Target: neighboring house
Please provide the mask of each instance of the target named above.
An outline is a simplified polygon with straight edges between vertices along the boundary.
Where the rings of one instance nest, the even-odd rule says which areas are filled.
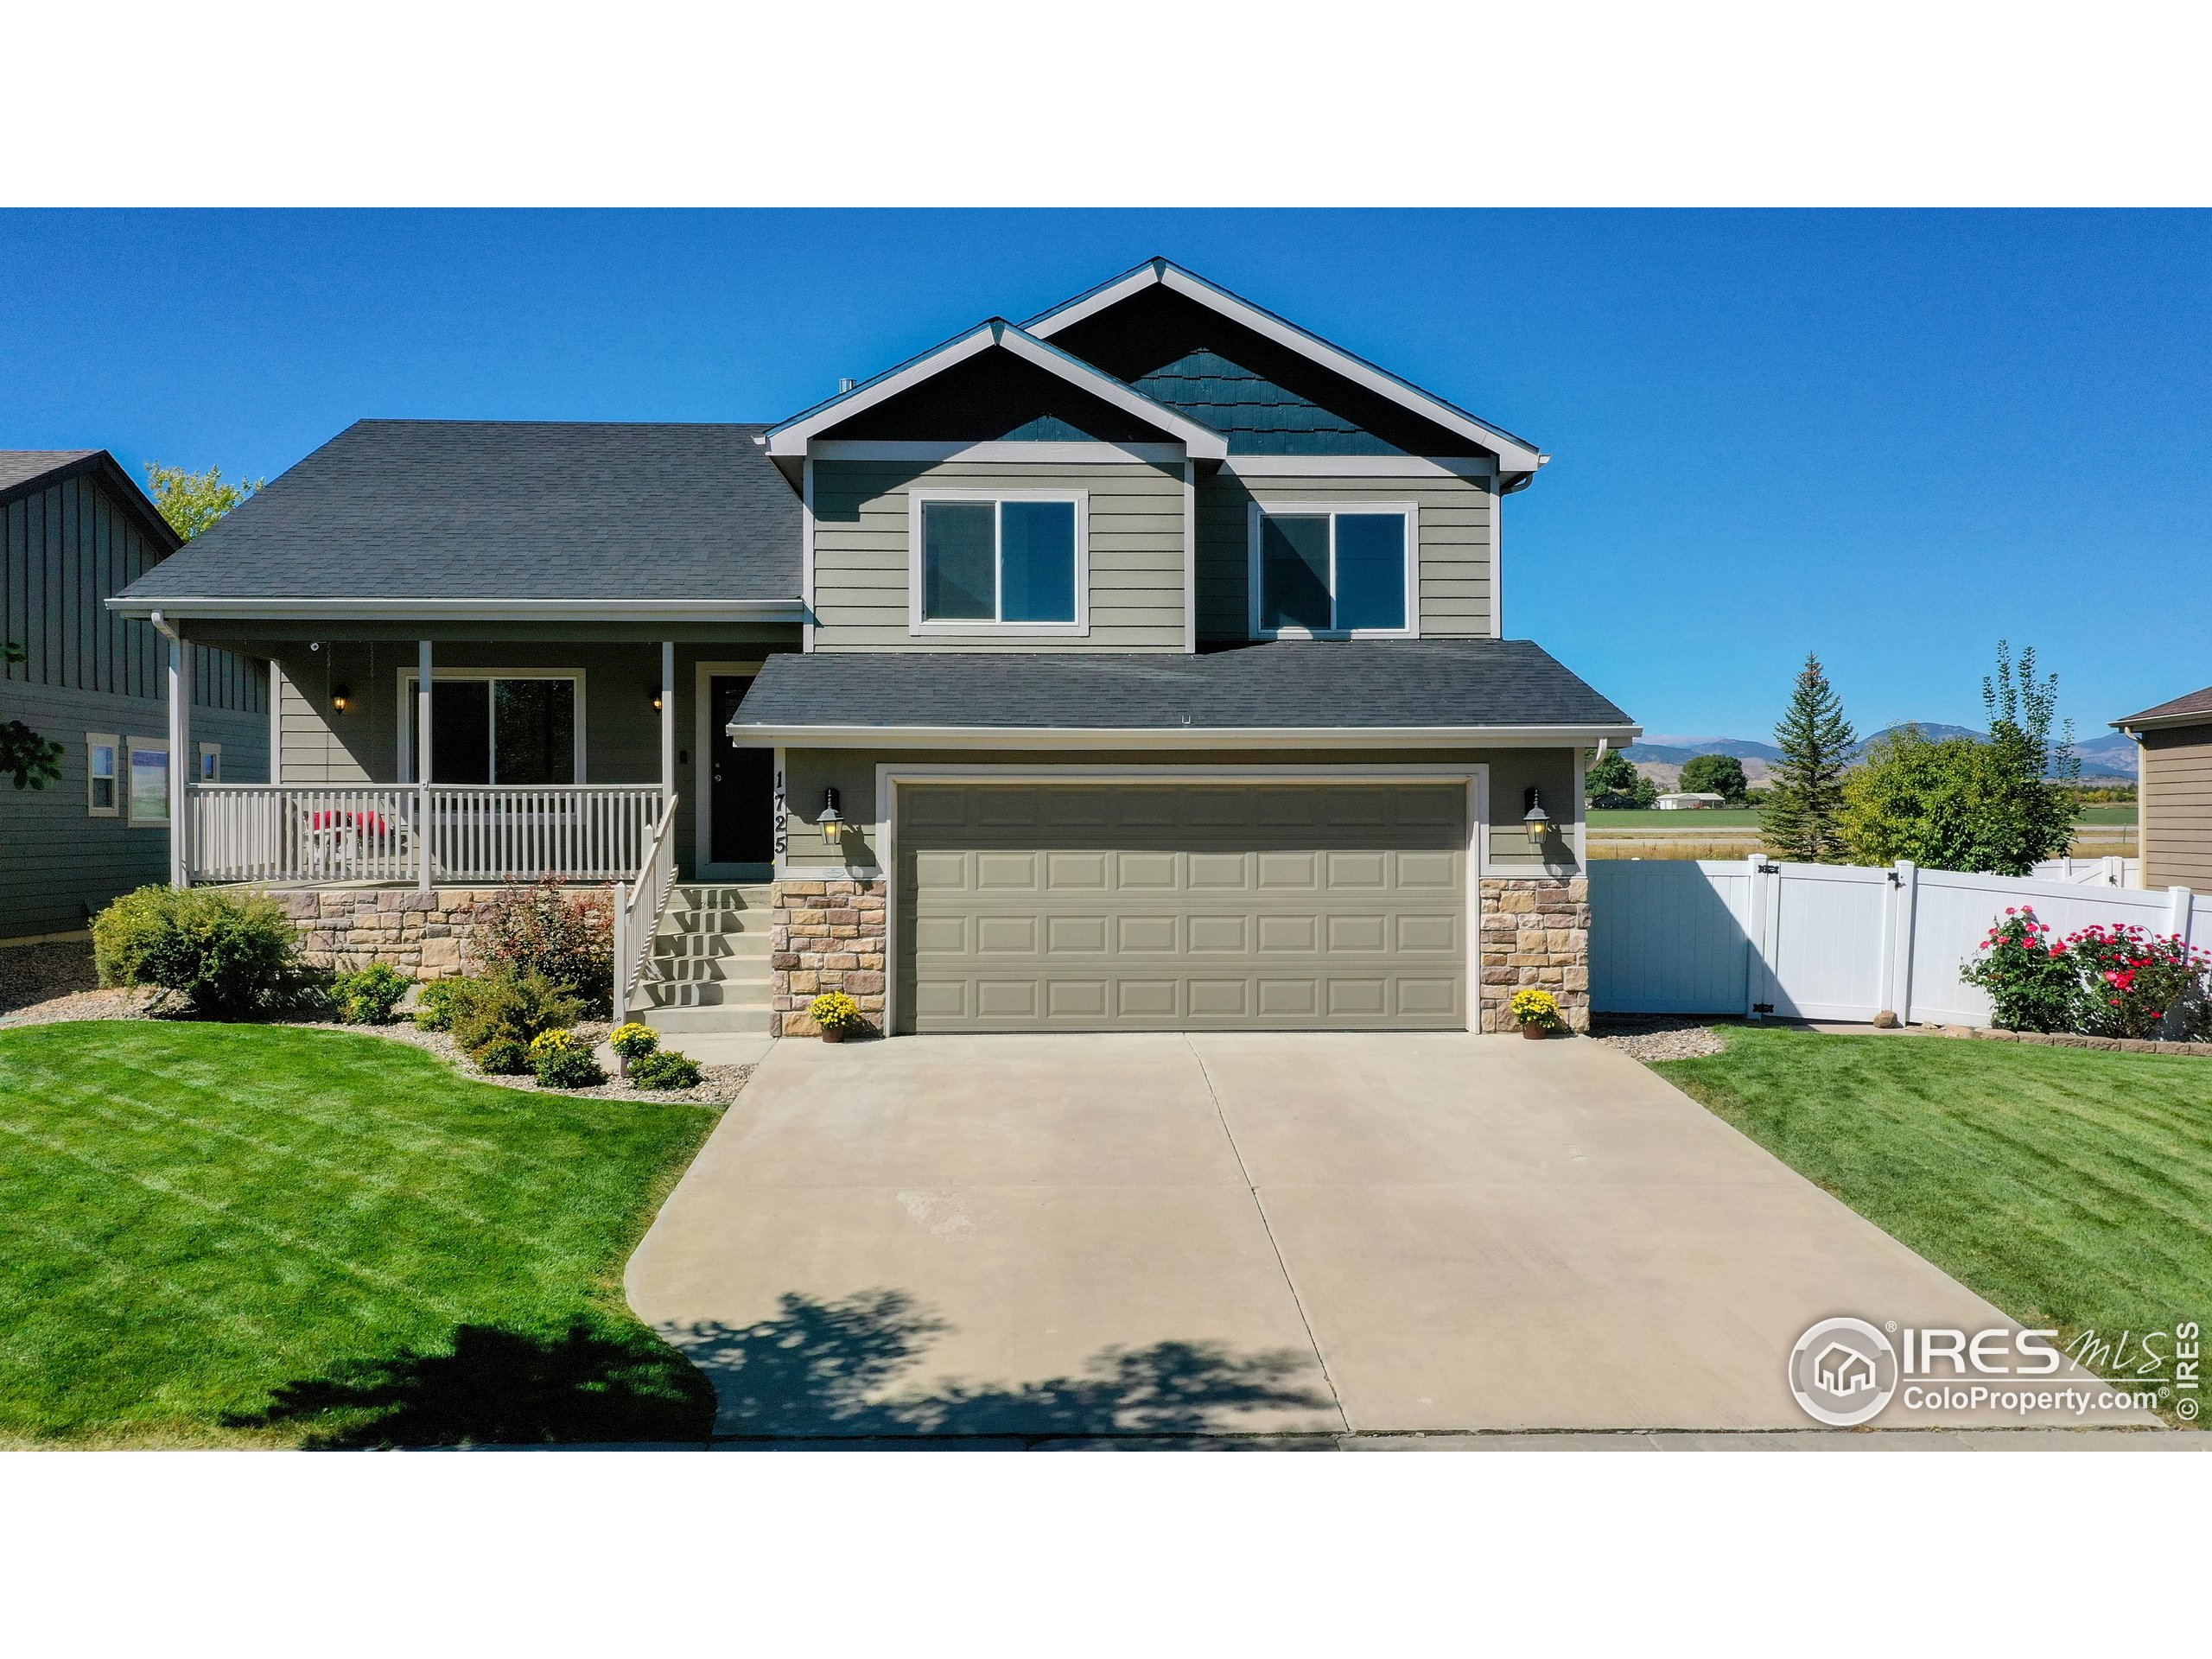
[[[1512,989],[1543,982],[1586,1019],[1586,890],[1580,876],[1583,751],[1638,734],[1629,717],[1531,643],[1503,639],[1500,511],[1547,459],[1529,444],[1168,263],[1155,259],[1020,327],[995,319],[775,426],[367,422],[346,429],[129,592],[123,607],[275,661],[283,735],[272,786],[201,788],[187,856],[194,879],[409,883],[441,891],[553,872],[576,880],[631,880],[621,965],[657,1025],[806,1031],[812,994],[842,987],[893,1031],[1505,1027]],[[390,895],[358,911],[429,965],[405,916],[461,917],[460,900]],[[359,925],[333,952],[369,949]]]
[[[2149,888],[2183,886],[2196,891],[2212,891],[2212,686],[2111,722],[2139,744],[2138,810],[2140,886]]]
[[[1726,804],[1725,798],[1718,793],[1696,791],[1679,792],[1658,794],[1654,802],[1656,809],[1662,810],[1707,810],[1724,807]]]
[[[117,614],[102,602],[175,554],[181,543],[152,504],[105,450],[0,451],[0,633],[26,648],[27,661],[6,666],[0,685],[0,717],[18,719],[62,749],[61,778],[41,791],[0,785],[0,941],[82,931],[91,913],[123,892],[169,877],[169,805],[184,772],[209,780],[263,778],[270,734],[263,664],[208,645],[193,647],[194,748],[175,755],[168,729],[167,645],[148,621]]]

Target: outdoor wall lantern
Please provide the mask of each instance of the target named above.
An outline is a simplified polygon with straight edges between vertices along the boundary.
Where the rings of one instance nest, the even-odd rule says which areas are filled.
[[[1542,836],[1550,821],[1549,816],[1541,805],[1539,788],[1530,785],[1525,791],[1527,808],[1522,819],[1533,836]]]
[[[334,688],[331,696],[331,704],[334,712],[342,715],[346,710],[350,698],[350,690],[342,684]]]
[[[657,712],[660,711],[664,705],[663,688],[657,683],[647,688],[647,695],[652,707]]]
[[[835,836],[845,821],[840,813],[838,791],[834,787],[825,787],[824,800],[817,822],[826,836]]]

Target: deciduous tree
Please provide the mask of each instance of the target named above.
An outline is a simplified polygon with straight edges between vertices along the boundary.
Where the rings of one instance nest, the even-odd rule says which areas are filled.
[[[150,492],[163,517],[181,539],[188,541],[208,529],[262,487],[265,480],[259,478],[234,483],[224,481],[219,467],[210,467],[203,473],[192,473],[181,467],[155,463],[146,466]]]

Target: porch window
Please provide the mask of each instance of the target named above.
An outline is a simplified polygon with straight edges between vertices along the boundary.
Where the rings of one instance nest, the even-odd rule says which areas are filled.
[[[1257,636],[1401,634],[1416,632],[1409,624],[1411,585],[1410,550],[1414,543],[1413,508],[1395,504],[1389,506],[1307,506],[1252,509],[1253,626]]]
[[[448,678],[441,675],[433,679],[431,782],[461,785],[568,785],[580,781],[579,681],[573,677],[471,677]],[[403,682],[412,765],[419,765],[420,734],[414,715],[417,683],[411,676]]]
[[[134,737],[126,742],[129,823],[135,827],[166,826],[169,820],[169,749],[167,741]]]
[[[120,740],[113,734],[88,734],[86,738],[87,759],[87,812],[89,817],[116,817],[120,812],[118,762],[121,751]]]
[[[1046,495],[1029,493],[965,499],[917,493],[912,505],[913,630],[1082,631],[1086,613],[1085,503],[1082,494]]]

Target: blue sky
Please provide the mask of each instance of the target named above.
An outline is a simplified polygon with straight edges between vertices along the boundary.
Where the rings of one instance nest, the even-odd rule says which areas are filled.
[[[1803,653],[1819,652],[1862,731],[1906,718],[1978,724],[1978,687],[1999,638],[2037,645],[2082,731],[2212,679],[2212,216],[2129,213],[906,212],[0,213],[0,448],[108,447],[136,471],[148,460],[273,475],[361,416],[692,420],[779,418],[988,314],[1024,316],[1159,251],[1541,444],[1555,460],[1507,509],[1507,631],[1539,640],[1657,733],[1766,736]]]

